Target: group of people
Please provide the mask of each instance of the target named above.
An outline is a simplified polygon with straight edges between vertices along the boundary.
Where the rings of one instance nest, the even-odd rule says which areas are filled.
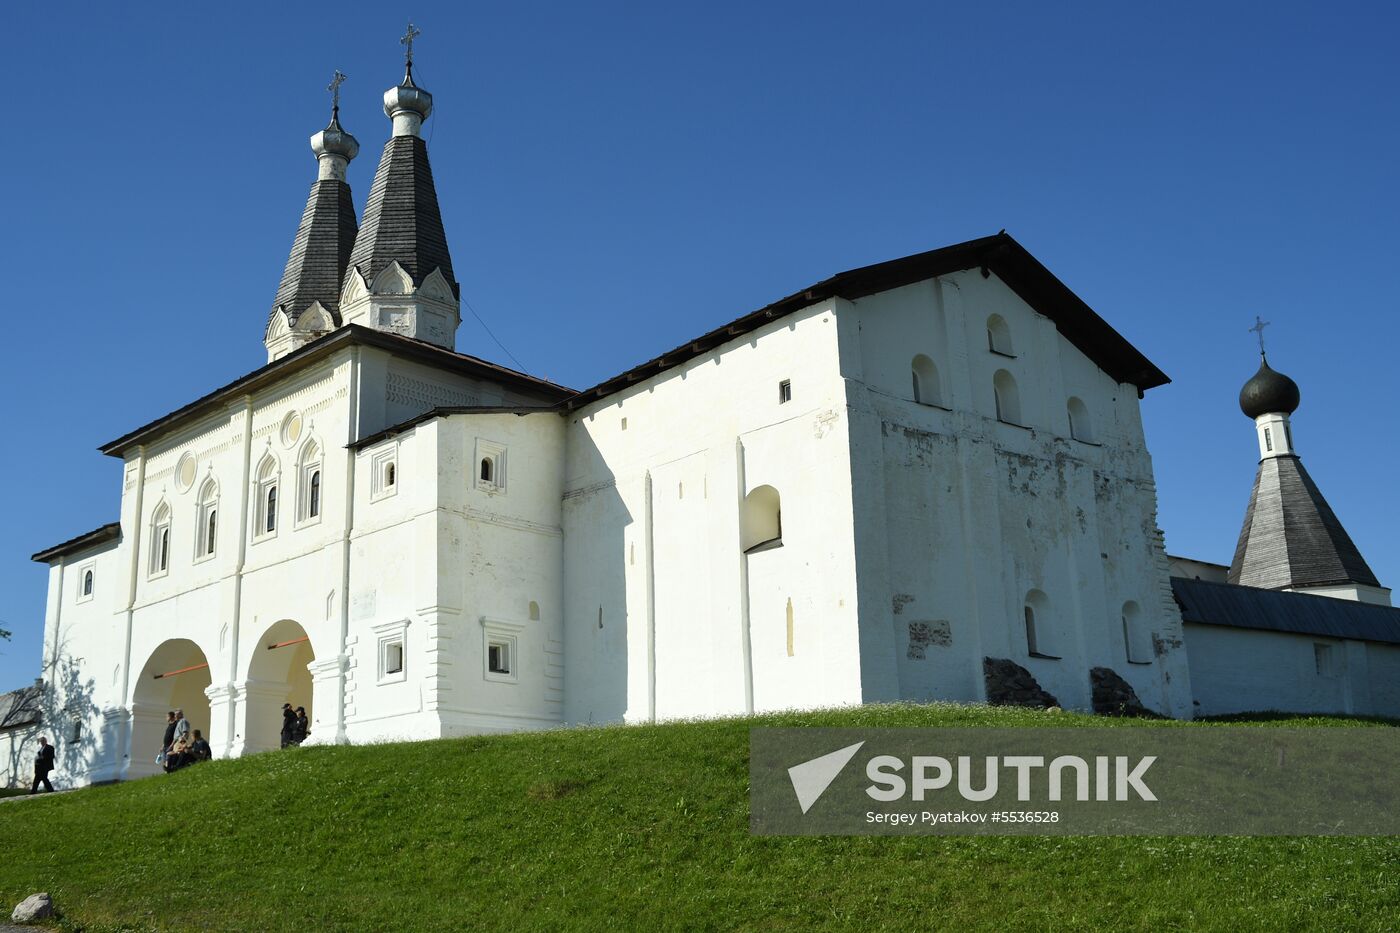
[[[281,731],[281,747],[298,746],[302,744],[309,735],[309,721],[305,708],[300,706],[293,708],[290,703],[284,703],[282,709],[283,719]]]
[[[167,773],[197,762],[210,760],[212,756],[212,748],[198,729],[192,729],[182,709],[169,711],[162,749],[155,759]]]

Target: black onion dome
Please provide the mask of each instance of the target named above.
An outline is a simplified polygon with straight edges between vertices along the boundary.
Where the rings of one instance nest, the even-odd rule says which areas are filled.
[[[1252,419],[1268,413],[1280,413],[1291,414],[1300,405],[1300,393],[1297,385],[1290,377],[1274,371],[1264,358],[1260,367],[1254,376],[1245,383],[1240,392],[1239,405],[1244,414]]]

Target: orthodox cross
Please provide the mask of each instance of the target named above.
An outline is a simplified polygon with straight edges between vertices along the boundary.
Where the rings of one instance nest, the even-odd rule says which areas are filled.
[[[344,74],[336,70],[334,73],[331,83],[327,86],[327,90],[331,92],[333,97],[333,109],[338,111],[339,101],[339,89],[346,79]]]
[[[1265,322],[1256,314],[1256,322],[1254,327],[1249,328],[1249,332],[1257,333],[1260,347],[1261,356],[1265,354],[1264,335],[1264,328],[1270,325],[1271,322]]]
[[[411,22],[408,25],[406,33],[400,40],[401,44],[406,45],[406,63],[411,66],[413,53],[413,40],[422,34]]]

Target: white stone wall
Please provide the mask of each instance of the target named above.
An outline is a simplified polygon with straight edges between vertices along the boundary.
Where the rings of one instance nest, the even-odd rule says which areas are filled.
[[[837,304],[850,415],[861,614],[861,647],[866,699],[977,699],[983,696],[982,659],[1002,656],[1024,666],[1066,707],[1089,708],[1091,666],[1110,667],[1131,683],[1146,706],[1173,715],[1189,715],[1189,687],[1178,612],[1172,600],[1156,517],[1155,491],[1134,386],[1114,382],[996,277],[969,271]],[[1134,602],[1158,649],[1146,663],[1129,663],[1124,631],[1124,608]],[[912,374],[917,354],[930,359],[938,371],[937,404],[916,404]],[[1013,424],[998,422],[993,387],[998,371],[1009,373],[1018,388],[1020,414],[1004,413]],[[1023,611],[1032,589],[1044,595],[1036,620],[1041,652],[1057,659],[1030,657]],[[988,319],[998,315],[1011,344],[999,353],[988,348]],[[1078,399],[1076,434],[1071,433],[1069,399]],[[926,377],[920,395],[930,400]]]
[[[850,475],[835,318],[831,305],[819,303],[570,415],[563,510],[565,585],[565,717],[570,722],[630,721],[861,702],[860,655],[856,648],[856,598]],[[782,546],[746,555],[741,550],[740,514],[745,495],[768,484],[781,495]],[[780,403],[781,382],[790,382],[792,400]]]
[[[1197,715],[1208,716],[1246,712],[1339,713],[1400,717],[1400,647],[1376,643],[1209,625],[1189,624],[1185,625]],[[1328,648],[1328,662],[1319,670],[1317,646]]]

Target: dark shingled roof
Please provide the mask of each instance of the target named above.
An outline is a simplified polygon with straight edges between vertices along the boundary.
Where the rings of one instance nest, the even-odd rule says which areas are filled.
[[[366,205],[361,229],[350,257],[346,275],[354,268],[369,282],[394,261],[399,262],[419,287],[434,269],[440,268],[456,295],[461,294],[454,276],[425,142],[418,136],[394,136],[386,143]]]
[[[1169,383],[1169,378],[1006,232],[843,272],[750,313],[579,394],[565,403],[571,409],[582,407],[707,352],[782,317],[833,297],[853,300],[942,275],[975,268],[998,275],[1023,301],[1052,321],[1059,332],[1115,381],[1135,385],[1140,392]]]
[[[1353,583],[1379,587],[1379,582],[1296,455],[1268,457],[1260,463],[1243,526],[1228,574],[1229,583],[1268,589]]]
[[[1236,585],[1173,577],[1170,582],[1184,622],[1306,635],[1400,644],[1400,609],[1304,593],[1283,592]]]
[[[356,237],[357,223],[349,185],[343,180],[323,179],[313,184],[273,305],[273,315],[280,309],[287,314],[289,324],[294,324],[303,311],[318,300],[335,321],[339,325],[339,300],[342,281]]]
[[[113,522],[33,554],[30,560],[43,563],[50,563],[59,557],[87,550],[91,548],[120,538],[121,530],[119,522]]]

